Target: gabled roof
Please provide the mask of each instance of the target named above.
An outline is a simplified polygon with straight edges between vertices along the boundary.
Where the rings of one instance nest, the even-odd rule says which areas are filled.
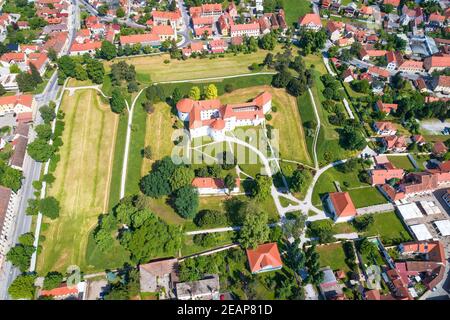
[[[305,15],[301,17],[300,17],[298,22],[300,26],[306,26],[311,24],[314,25],[318,26],[322,26],[322,23],[319,15],[314,13],[309,13]]]
[[[28,107],[31,108],[33,100],[33,96],[28,94],[24,94],[20,95],[6,96],[0,97],[0,106],[3,105],[7,105],[11,104],[15,105],[20,104]]]
[[[142,43],[155,42],[159,41],[159,39],[158,35],[151,33],[145,33],[143,34],[130,35],[124,36],[120,36],[120,41],[121,45],[131,44]]]
[[[247,255],[251,272],[253,273],[261,270],[268,267],[273,268],[277,268],[282,267],[282,263],[279,251],[276,243],[266,243],[268,244],[263,244],[254,249],[247,249]]]
[[[356,209],[348,192],[332,192],[334,193],[329,193],[329,197],[334,208],[336,213],[337,217],[343,217],[356,216]]]

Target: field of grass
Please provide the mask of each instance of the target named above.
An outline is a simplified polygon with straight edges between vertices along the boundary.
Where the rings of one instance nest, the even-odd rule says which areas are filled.
[[[333,271],[340,270],[347,272],[351,270],[346,263],[344,258],[346,258],[342,243],[337,243],[335,244],[330,244],[318,246],[316,248],[317,253],[318,251],[320,266],[325,267],[329,266]]]
[[[424,170],[426,167],[425,168],[426,161],[427,163],[430,159],[430,156],[428,155],[420,155],[414,154],[413,157],[420,169],[420,170]]]
[[[324,86],[320,78],[321,75],[327,74],[327,72],[321,57],[316,55],[309,55],[303,58],[307,67],[312,69],[314,77],[314,84],[311,89],[321,122],[321,126],[317,143],[317,152],[318,160],[321,165],[340,159],[348,158],[354,156],[356,152],[343,149],[339,143],[339,134],[337,131],[338,127],[331,124],[328,119],[330,113],[322,107],[322,102],[326,100],[322,93]]]
[[[172,127],[177,118],[171,113],[171,108],[166,102],[161,102],[154,105],[155,111],[151,114],[147,115],[147,121],[145,137],[145,146],[150,146],[152,154],[152,159],[144,159],[141,172],[141,176],[147,174],[150,169],[153,162],[158,159],[161,159],[165,156],[170,156],[174,145],[171,139],[172,134],[174,130]]]
[[[253,63],[262,63],[265,57],[269,51],[259,49],[256,53],[235,55],[231,53],[227,54],[223,57],[212,58],[179,60],[171,60],[168,54],[157,55],[153,56],[118,58],[106,63],[106,69],[108,72],[110,64],[122,60],[132,64],[136,67],[137,76],[137,80],[143,83],[158,82],[180,80],[198,79],[214,77],[227,76],[253,73],[248,67]],[[275,53],[282,48],[278,47],[272,52]],[[164,63],[165,60],[169,60],[169,63]]]
[[[315,205],[321,205],[321,199],[326,193],[331,192],[337,191],[333,182],[338,181],[343,192],[350,189],[350,190],[361,187],[370,187],[369,184],[364,183],[360,181],[358,177],[358,173],[356,170],[349,173],[344,173],[341,169],[340,171],[341,166],[337,166],[329,169],[320,176],[314,188],[312,199],[312,203]],[[345,187],[344,183],[348,183],[348,187]]]
[[[75,87],[90,86],[94,85],[92,81],[90,79],[86,80],[78,80],[74,78],[70,78],[67,83],[67,87]]]
[[[87,262],[87,257],[93,252],[87,252],[90,234],[97,221],[99,215],[108,211],[109,204],[108,200],[114,153],[114,141],[116,134],[119,117],[111,112],[109,106],[103,103],[94,90],[79,90],[72,96],[65,94],[61,107],[65,114],[65,128],[62,138],[64,143],[60,151],[61,157],[54,174],[56,179],[49,191],[49,195],[56,197],[59,201],[61,209],[59,218],[55,220],[44,219],[48,226],[43,233],[45,240],[42,251],[38,258],[38,269],[41,274],[53,270],[64,271],[70,265],[78,265],[84,271],[98,270],[99,265],[92,265]],[[111,258],[119,258],[119,253]]]
[[[284,5],[284,8],[286,16],[286,21],[289,26],[291,26],[295,23],[298,22],[298,18],[308,13],[312,12],[311,4],[312,3],[307,0],[285,0],[283,1]]]
[[[231,244],[233,243],[233,240],[236,236],[236,232],[231,231],[229,232],[224,232],[216,233],[218,238],[216,243],[213,247],[209,248],[196,245],[193,241],[194,236],[189,235],[185,235],[182,241],[181,256],[186,256],[197,253],[209,250],[218,247]]]
[[[350,84],[351,83],[343,83],[343,85],[347,91],[350,97],[353,98],[358,98],[367,96],[367,94],[357,92],[353,90]]]
[[[306,92],[297,98],[297,104],[303,126],[306,131],[304,124],[310,121],[317,123],[317,120],[314,111],[312,102],[309,94],[310,93]],[[307,146],[308,153],[312,158],[313,153],[314,141],[314,137],[316,128],[313,128],[311,134],[308,135],[307,132],[305,134],[305,139]]]
[[[379,192],[377,188],[370,186],[367,187],[354,189],[348,191],[353,202],[356,208],[360,208],[375,205],[386,203],[389,201]]]
[[[388,156],[389,161],[396,167],[399,168],[401,168],[405,170],[411,170],[415,169],[413,165],[409,159],[408,156],[404,155],[406,156]]]
[[[271,112],[273,119],[267,122],[279,131],[279,149],[280,157],[284,159],[293,160],[312,165],[312,161],[307,149],[304,132],[301,119],[298,110],[296,99],[288,94],[284,89],[278,89],[267,86],[258,86],[233,91],[232,93],[226,94],[220,97],[222,103],[235,103],[244,102],[252,99],[262,92],[266,91],[271,93],[273,98],[272,103],[277,108],[277,112]]]

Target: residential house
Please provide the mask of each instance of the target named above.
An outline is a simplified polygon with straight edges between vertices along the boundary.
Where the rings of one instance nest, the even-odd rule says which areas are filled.
[[[355,218],[357,214],[356,209],[348,192],[333,192],[328,194],[326,198],[326,202],[330,211],[333,215],[334,220],[336,223],[345,222],[349,221]]]
[[[160,40],[159,36],[153,33],[143,33],[145,34],[140,34],[124,36],[120,36],[119,41],[121,46],[129,45],[140,44],[143,46],[154,46],[159,45],[161,41]]]
[[[446,145],[442,141],[438,141],[434,143],[432,150],[433,155],[438,156],[442,156],[449,151]]]
[[[170,26],[166,25],[156,25],[152,27],[151,34],[157,35],[158,36],[160,41],[163,42],[167,40],[169,41],[176,40],[177,38],[177,34],[175,29]]]
[[[378,135],[384,136],[389,135],[395,135],[397,131],[397,129],[395,125],[391,122],[385,121],[379,121],[374,123],[373,127],[375,131]]]
[[[412,137],[412,141],[416,143],[417,145],[421,145],[420,146],[425,144],[426,142],[423,136],[421,135],[413,135]]]
[[[440,75],[438,76],[433,78],[433,80],[432,87],[434,92],[440,92],[444,94],[450,94],[450,76]]]
[[[441,71],[447,68],[450,68],[450,55],[446,55],[442,56],[434,56],[428,57],[424,59],[424,63],[423,65],[426,71],[427,70],[430,74],[436,71]]]
[[[390,103],[384,103],[380,100],[378,100],[375,105],[376,110],[377,110],[384,113],[388,115],[389,114],[396,111],[398,107],[398,104]]]
[[[253,274],[261,273],[271,271],[277,270],[281,269],[283,265],[277,245],[277,243],[268,243],[260,245],[254,249],[246,249],[250,269]]]
[[[230,32],[230,26],[235,24],[234,23],[233,19],[228,13],[224,13],[226,14],[221,15],[218,20],[218,29],[220,33],[224,36],[228,36]]]
[[[327,23],[326,30],[328,35],[331,41],[334,42],[340,39],[342,36],[344,30],[344,26],[345,26],[343,22],[335,21],[330,21]]]
[[[368,72],[372,75],[381,79],[386,80],[390,77],[390,74],[388,70],[375,66],[371,66],[370,68],[369,66]]]
[[[382,142],[387,151],[391,151],[397,153],[406,151],[407,145],[405,136],[402,136],[392,135],[390,136],[386,136],[382,138]]]
[[[387,52],[386,50],[378,50],[372,49],[362,48],[359,53],[359,58],[364,61],[366,61],[373,58],[385,56]]]
[[[85,291],[86,283],[83,281],[71,286],[65,283],[58,287],[53,289],[47,290],[40,290],[39,296],[46,297],[51,297],[55,300],[82,300],[84,291]]]
[[[316,31],[316,32],[322,28],[322,23],[319,15],[314,13],[309,13],[299,18],[298,23],[299,27],[305,29],[309,30]]]
[[[204,17],[211,16],[217,19],[223,14],[222,5],[219,3],[215,3],[211,4],[204,4],[198,7],[190,7],[189,10],[191,17]]]
[[[329,266],[320,270],[323,274],[323,279],[319,285],[319,288],[322,295],[326,300],[345,300],[345,296],[343,292],[342,285],[339,284],[332,269]]]
[[[236,178],[235,182],[235,186],[232,190],[228,190],[228,189],[225,185],[224,180],[219,178],[203,177],[195,177],[192,182],[192,186],[197,189],[198,193],[201,195],[225,195],[233,193],[240,193],[240,185],[241,183],[239,178]]]
[[[178,261],[176,258],[168,259],[161,260],[139,265],[140,287],[140,291],[147,293],[160,293],[160,299],[167,299],[174,298],[175,285],[178,281]]]
[[[0,97],[0,116],[2,116],[9,113],[13,113],[18,114],[26,112],[32,112],[35,104],[34,100],[32,95],[26,94],[20,94],[22,95],[6,96]]]
[[[177,10],[173,12],[171,11],[160,11],[156,10],[152,12],[152,16],[154,25],[170,25],[173,29],[177,29],[177,30],[181,28],[183,24],[183,21],[182,16],[180,10]]]
[[[371,184],[374,185],[382,185],[387,183],[392,179],[401,179],[404,175],[404,170],[400,168],[395,168],[389,161],[388,163],[381,165],[378,166],[374,169],[370,170],[370,176]]]
[[[342,81],[345,82],[351,82],[357,79],[357,77],[354,73],[352,68],[349,68],[343,72],[341,76]]]
[[[0,187],[0,267],[4,260],[5,256],[8,251],[9,247],[13,242],[13,240],[10,236],[11,228],[13,224],[15,213],[15,208],[17,201],[17,196],[11,189],[1,186]]]
[[[259,24],[255,22],[256,23],[244,24],[235,24],[230,27],[230,33],[231,37],[243,36],[254,37],[258,37],[260,34],[260,28]]]
[[[29,124],[20,121],[14,131],[14,137],[12,143],[13,148],[13,152],[9,161],[9,165],[13,168],[22,171],[28,142]]]
[[[177,283],[176,286],[176,295],[179,300],[219,300],[219,292],[220,288],[219,277],[218,275],[208,275],[204,279],[196,281]]]
[[[228,48],[228,44],[222,39],[219,38],[214,40],[209,41],[208,46],[211,52],[214,53],[224,53]]]
[[[404,72],[409,72],[414,73],[419,72],[423,72],[424,70],[422,61],[418,61],[414,60],[403,59],[403,62],[398,66],[398,70]]]
[[[189,47],[182,48],[182,54],[187,57],[189,57],[193,54],[191,53],[202,53],[204,50],[204,46],[203,42],[191,42],[189,46]]]
[[[398,68],[403,62],[404,61],[401,53],[399,52],[388,51],[386,54],[386,58],[388,65],[387,63],[386,69],[392,71]]]
[[[72,44],[69,51],[70,51],[70,55],[74,56],[75,55],[83,55],[87,53],[88,54],[92,56],[95,54],[96,50],[100,49],[103,42],[99,41],[90,41],[92,42],[80,43],[72,43]]]

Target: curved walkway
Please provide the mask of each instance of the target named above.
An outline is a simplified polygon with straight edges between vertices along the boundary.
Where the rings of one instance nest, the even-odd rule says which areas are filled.
[[[80,90],[92,89],[95,90],[101,94],[104,98],[109,99],[110,97],[104,94],[104,92],[100,89],[100,85],[93,85],[91,86],[70,87],[66,87],[63,89],[69,91],[69,96],[71,96],[73,95],[75,91]]]

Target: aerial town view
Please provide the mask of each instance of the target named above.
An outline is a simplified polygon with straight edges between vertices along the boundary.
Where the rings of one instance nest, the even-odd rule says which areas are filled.
[[[0,300],[219,300],[223,301],[277,300],[450,300],[450,0],[0,0]]]

